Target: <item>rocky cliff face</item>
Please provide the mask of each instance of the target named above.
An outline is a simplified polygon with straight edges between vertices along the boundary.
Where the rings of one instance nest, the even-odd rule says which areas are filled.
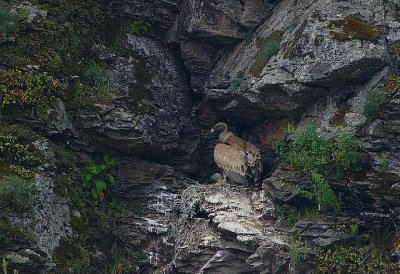
[[[152,1],[127,0],[75,5],[70,1],[61,4],[45,1],[1,4],[0,37],[0,125],[0,171],[2,178],[21,177],[33,178],[38,191],[30,214],[7,214],[0,217],[0,231],[14,236],[0,237],[0,254],[12,268],[43,273],[73,273],[78,269],[88,274],[106,270],[115,273],[303,273],[341,271],[329,260],[339,257],[343,267],[351,265],[365,273],[368,263],[355,260],[377,252],[351,253],[373,244],[382,255],[368,258],[389,273],[398,273],[400,196],[399,117],[400,4],[395,0],[351,1],[299,1],[295,0],[267,1],[162,0]],[[342,173],[329,176],[329,185],[340,198],[340,212],[321,207],[303,193],[313,189],[313,174],[278,161],[272,144],[279,138],[289,142],[295,137],[285,132],[288,122],[301,126],[311,122],[318,128],[318,134],[333,139],[344,129],[354,133],[361,158],[358,169],[337,169]],[[239,185],[221,185],[207,180],[216,171],[211,152],[216,142],[208,133],[211,127],[220,120],[226,121],[237,135],[256,144],[261,151],[266,166],[262,190],[251,190]],[[86,162],[99,162],[105,153],[119,159],[119,163],[107,176],[115,177],[117,183],[93,201],[89,190],[82,189]],[[22,153],[21,144],[30,152],[42,155],[35,165],[23,157],[9,158],[9,153]],[[11,131],[16,123],[31,127],[41,141],[26,139],[26,131]],[[20,229],[28,240],[18,241],[11,232]],[[29,53],[33,50],[38,53],[50,52],[42,58]],[[13,147],[8,149],[11,134]]]

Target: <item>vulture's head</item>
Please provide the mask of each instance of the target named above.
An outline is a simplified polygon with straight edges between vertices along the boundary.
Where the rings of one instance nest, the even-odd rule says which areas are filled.
[[[228,127],[225,123],[221,122],[218,123],[211,129],[211,133],[218,134],[223,133],[221,132],[226,132],[228,131]]]
[[[223,179],[221,174],[220,173],[216,173],[214,174],[210,177],[210,179],[211,181],[217,183],[221,183]]]

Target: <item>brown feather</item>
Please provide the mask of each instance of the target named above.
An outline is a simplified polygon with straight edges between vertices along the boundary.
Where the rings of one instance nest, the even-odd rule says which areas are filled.
[[[236,136],[231,132],[229,132],[225,123],[219,123],[214,126],[213,130],[219,131],[219,140],[221,143],[216,145],[214,152],[214,159],[220,169],[221,167],[224,178],[228,177],[233,181],[243,183],[260,183],[261,179],[262,167],[261,155],[256,146]]]
[[[231,146],[224,144],[219,143],[215,146],[214,153],[214,159],[219,168],[221,168],[228,176],[232,180],[239,183],[247,183],[246,177],[247,167],[245,159],[239,152],[238,150]]]
[[[234,148],[242,155],[243,155],[247,166],[249,167],[249,175],[253,178],[254,182],[259,182],[261,179],[262,168],[261,155],[257,147],[249,142],[245,141],[231,133],[232,132],[227,132],[224,139],[224,143]]]

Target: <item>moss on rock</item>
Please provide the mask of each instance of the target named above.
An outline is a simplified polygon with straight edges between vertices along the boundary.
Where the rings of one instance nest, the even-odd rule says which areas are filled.
[[[354,39],[366,40],[375,42],[380,38],[383,32],[381,29],[371,23],[365,22],[353,16],[347,16],[342,19],[328,22],[328,28],[332,29],[330,32],[333,38],[337,40],[341,40],[344,41]],[[335,30],[336,29],[341,29],[341,31]]]
[[[256,42],[258,51],[255,60],[250,69],[250,73],[251,73],[253,77],[260,77],[261,73],[263,69],[271,58],[280,50],[281,46],[280,44],[283,38],[284,32],[279,30],[277,30],[267,37],[263,38],[257,38]]]

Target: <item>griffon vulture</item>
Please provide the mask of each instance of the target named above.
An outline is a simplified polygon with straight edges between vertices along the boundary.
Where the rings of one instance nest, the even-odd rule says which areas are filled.
[[[228,127],[225,123],[219,122],[211,129],[211,133],[215,133],[219,135],[219,142],[214,149],[214,159],[219,168],[222,170],[223,182],[226,182],[226,178],[229,177],[232,181],[243,184],[253,184],[257,183],[259,186],[261,179],[262,167],[261,156],[259,151],[256,146],[236,136],[231,132],[228,131]]]

